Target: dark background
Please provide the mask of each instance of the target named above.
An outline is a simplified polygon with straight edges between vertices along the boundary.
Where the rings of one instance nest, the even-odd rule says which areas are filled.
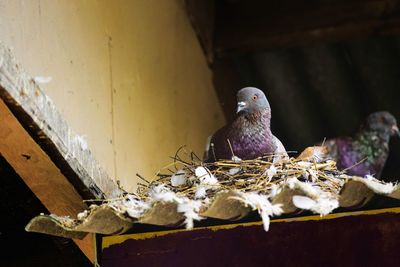
[[[274,49],[263,52],[246,53],[229,57],[238,76],[236,89],[248,86],[254,86],[262,89],[266,94],[272,107],[272,130],[290,151],[301,151],[306,147],[314,144],[326,138],[351,135],[355,132],[368,114],[376,111],[388,110],[400,121],[400,106],[398,102],[400,98],[400,38],[396,36],[378,37],[363,40],[347,41],[325,44],[319,44],[305,47]],[[397,136],[391,139],[390,150],[390,156],[382,177],[389,180],[400,179],[400,141]]]
[[[326,138],[352,135],[359,127],[368,114],[377,111],[385,110],[390,112],[400,121],[400,108],[398,101],[400,94],[400,0],[283,0],[279,1],[257,0],[227,0],[209,1],[186,0],[188,13],[213,72],[214,85],[221,105],[229,122],[235,117],[236,93],[241,87],[252,86],[260,88],[265,92],[272,108],[272,131],[284,144],[287,150],[300,152],[306,147],[317,143]],[[392,138],[390,146],[390,155],[382,176],[386,180],[391,181],[400,179],[400,139]]]
[[[42,234],[26,232],[25,227],[31,219],[41,213],[49,214],[48,210],[44,207],[41,203],[20,177],[0,154],[0,176],[1,180],[0,193],[0,256],[0,266],[9,267],[22,267],[29,266],[52,267],[78,267],[93,266],[86,257],[71,239],[60,238]]]

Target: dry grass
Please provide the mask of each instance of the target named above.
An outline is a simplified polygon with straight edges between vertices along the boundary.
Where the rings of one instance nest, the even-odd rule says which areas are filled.
[[[337,170],[335,161],[327,160],[320,162],[300,160],[293,158],[282,160],[272,163],[272,156],[267,156],[251,160],[222,160],[211,163],[204,163],[195,155],[186,151],[185,149],[180,149],[173,159],[173,163],[159,171],[155,180],[146,184],[140,183],[137,195],[144,200],[149,199],[149,190],[154,187],[162,184],[177,195],[187,197],[193,200],[198,186],[202,184],[201,177],[196,177],[196,169],[199,167],[205,167],[209,172],[213,176],[219,181],[216,185],[207,185],[207,197],[211,198],[218,192],[225,190],[232,190],[240,192],[256,192],[265,195],[269,195],[273,189],[285,184],[289,179],[296,178],[300,181],[305,182],[323,191],[334,195],[338,195],[345,178],[349,177]],[[175,186],[171,185],[171,178],[178,170],[184,171],[187,178],[185,185]]]

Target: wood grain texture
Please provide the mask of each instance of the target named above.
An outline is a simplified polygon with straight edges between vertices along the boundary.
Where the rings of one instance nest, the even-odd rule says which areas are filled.
[[[33,138],[52,159],[66,176],[74,185],[78,189],[80,194],[86,197],[93,197],[100,198],[117,196],[120,192],[117,186],[95,159],[82,138],[75,134],[70,128],[51,100],[30,77],[26,74],[21,66],[17,62],[9,49],[0,42],[0,97]]]
[[[2,100],[0,102],[0,140],[0,152],[49,211],[58,215],[64,215],[74,217],[87,207],[83,202],[81,197],[48,156],[30,136],[24,129]],[[93,235],[88,235],[84,240],[74,240],[89,259],[94,260],[93,243]]]

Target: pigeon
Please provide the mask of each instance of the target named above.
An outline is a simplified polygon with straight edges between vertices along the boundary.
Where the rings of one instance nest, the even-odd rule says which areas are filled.
[[[274,155],[274,161],[288,157],[285,148],[278,138],[273,135],[270,128],[271,110],[269,103],[264,93],[260,89],[253,87],[245,87],[238,91],[237,96],[237,115],[234,121],[215,132],[208,140],[204,157],[204,162],[214,162],[223,159],[241,159],[245,160],[252,159],[267,155]]]
[[[323,145],[328,148],[328,157],[333,158],[337,163],[338,170],[346,170],[346,174],[364,177],[367,175],[372,175],[376,178],[380,178],[383,169],[389,153],[389,141],[392,136],[396,135],[400,136],[399,131],[395,117],[387,111],[381,111],[370,114],[357,133],[352,137],[341,137],[325,141]]]

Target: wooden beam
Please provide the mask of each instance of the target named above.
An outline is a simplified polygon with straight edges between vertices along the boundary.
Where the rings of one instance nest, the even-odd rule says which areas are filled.
[[[53,103],[44,93],[32,78],[27,75],[12,55],[11,50],[6,47],[0,41],[0,97],[29,134],[35,140],[61,171],[64,175],[75,187],[82,196],[86,198],[110,198],[115,197],[121,193],[118,187],[98,163],[91,152],[82,141],[67,124]]]
[[[398,245],[400,234],[399,224],[400,214],[388,213],[341,217],[327,220],[320,216],[313,216],[316,220],[301,221],[304,217],[290,219],[284,222],[272,222],[270,230],[266,233],[259,222],[238,225],[214,226],[194,229],[193,231],[177,230],[104,237],[101,242],[102,246],[101,261],[102,267],[115,266],[180,266],[325,266],[399,266]]]
[[[80,212],[87,208],[81,197],[72,185],[64,176],[48,156],[30,136],[21,125],[2,100],[0,100],[0,136],[0,153],[11,165],[32,191],[50,212],[59,215],[75,217]],[[92,235],[88,235],[82,240],[73,240],[92,262],[94,259],[94,244]]]
[[[119,195],[121,191],[95,159],[90,150],[84,145],[80,139],[69,127],[53,103],[33,80],[24,71],[14,58],[10,49],[0,42],[0,153],[11,165],[38,198],[50,212],[62,216],[74,217],[88,207],[83,202],[83,198],[111,198]],[[73,240],[90,260],[94,261],[94,239],[92,234],[88,234],[83,240]]]
[[[376,35],[395,34],[400,34],[400,7],[397,0],[368,0],[362,1],[351,0],[347,1],[325,1],[320,3],[299,1],[283,1],[291,4],[277,6],[269,1],[241,1],[218,6],[215,30],[215,52],[219,57],[235,52],[257,51],[267,49],[307,45],[319,42],[329,42],[350,39],[365,38]]]

